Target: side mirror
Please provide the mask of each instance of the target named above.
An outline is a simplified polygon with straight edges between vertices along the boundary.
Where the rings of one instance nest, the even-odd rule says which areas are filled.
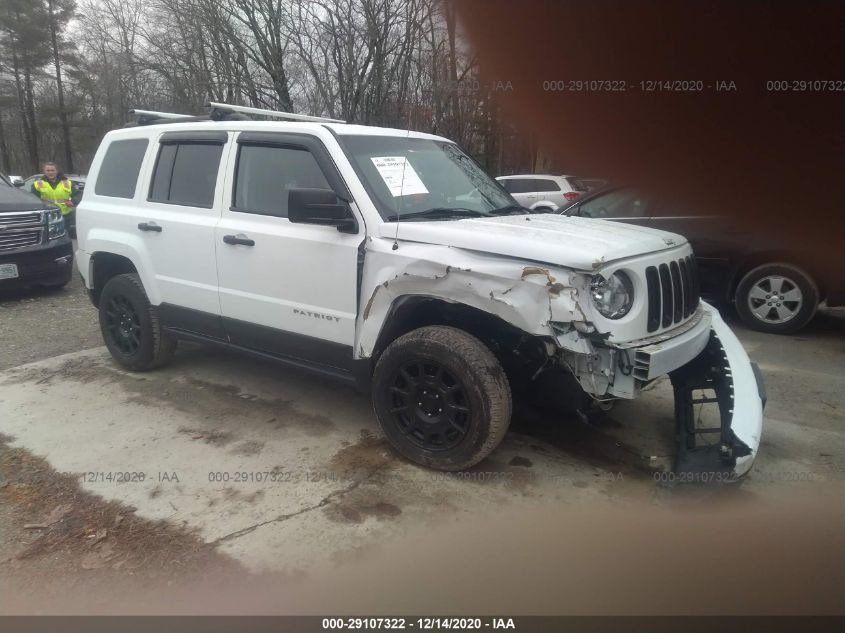
[[[304,188],[290,189],[288,196],[288,218],[290,222],[334,226],[342,233],[358,233],[358,224],[347,202],[339,198],[334,191],[326,189]]]
[[[21,188],[24,186],[25,182],[22,180],[17,180],[12,184],[16,187]]]

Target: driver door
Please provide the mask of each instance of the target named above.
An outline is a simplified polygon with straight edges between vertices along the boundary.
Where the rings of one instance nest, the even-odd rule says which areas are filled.
[[[344,370],[351,368],[357,308],[357,263],[361,234],[342,233],[332,226],[292,223],[288,218],[288,193],[292,188],[345,189],[322,143],[314,137],[297,134],[241,132],[233,149],[223,211],[215,235],[221,311],[227,336],[233,344],[289,359]]]

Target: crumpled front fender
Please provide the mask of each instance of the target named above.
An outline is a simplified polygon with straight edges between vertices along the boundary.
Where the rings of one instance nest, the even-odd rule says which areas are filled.
[[[712,313],[711,334],[707,346],[694,360],[670,374],[675,394],[675,409],[677,450],[674,471],[683,475],[682,481],[700,482],[727,481],[744,476],[751,468],[758,450],[762,432],[763,410],[766,399],[765,390],[759,370],[750,360],[740,342],[715,309],[706,306]],[[697,406],[712,404],[718,405],[720,426],[703,429],[697,425]]]

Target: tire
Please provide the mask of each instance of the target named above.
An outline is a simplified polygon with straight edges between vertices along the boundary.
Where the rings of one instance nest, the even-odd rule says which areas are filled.
[[[504,370],[494,355],[480,340],[460,329],[443,326],[427,326],[403,335],[391,343],[378,361],[373,378],[372,391],[375,413],[388,440],[399,453],[413,462],[439,470],[454,471],[468,468],[480,462],[498,446],[504,437],[510,422],[512,410],[511,392]]]
[[[783,334],[795,332],[804,327],[813,317],[817,309],[819,301],[819,289],[811,276],[800,268],[791,264],[778,262],[759,266],[747,273],[738,284],[735,295],[735,304],[737,312],[741,319],[748,327],[762,332]]]
[[[162,332],[157,308],[151,305],[138,275],[133,273],[117,275],[109,280],[103,289],[99,304],[99,319],[102,336],[110,352],[116,361],[125,368],[134,371],[146,371],[166,364],[171,358],[176,348],[176,340]]]

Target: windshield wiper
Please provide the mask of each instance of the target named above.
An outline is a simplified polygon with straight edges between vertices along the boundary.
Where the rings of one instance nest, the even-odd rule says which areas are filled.
[[[438,207],[410,213],[398,214],[392,214],[385,219],[389,222],[420,218],[474,217],[487,217],[486,213],[470,209],[464,208]]]
[[[520,215],[533,213],[533,211],[524,207],[520,205],[516,204],[517,205],[510,205],[500,208],[491,210],[488,215],[513,215],[518,214]]]

